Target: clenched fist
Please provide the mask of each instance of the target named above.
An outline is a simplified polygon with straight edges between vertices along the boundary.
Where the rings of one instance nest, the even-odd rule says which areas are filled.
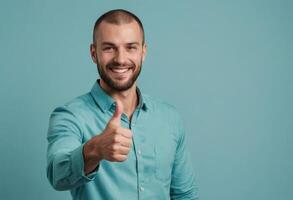
[[[94,170],[99,163],[103,159],[115,162],[122,162],[126,160],[132,145],[132,132],[128,129],[121,126],[120,122],[121,116],[123,112],[123,106],[121,102],[117,100],[116,103],[116,108],[115,112],[113,116],[109,121],[104,130],[100,135],[95,136],[86,143],[83,150],[85,164],[84,170],[86,174]]]

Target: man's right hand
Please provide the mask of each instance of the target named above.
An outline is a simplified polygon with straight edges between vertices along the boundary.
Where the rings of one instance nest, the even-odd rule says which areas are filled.
[[[123,104],[117,100],[116,103],[116,108],[115,112],[113,116],[109,121],[104,130],[100,135],[97,135],[92,138],[85,144],[83,149],[84,161],[84,170],[86,174],[87,174],[94,170],[102,159],[114,162],[122,162],[126,160],[132,145],[132,133],[130,129],[124,128],[122,127],[120,122],[123,111]]]

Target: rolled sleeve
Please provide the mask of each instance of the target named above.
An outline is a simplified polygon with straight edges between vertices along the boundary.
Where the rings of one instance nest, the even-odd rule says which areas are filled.
[[[82,132],[81,127],[75,115],[71,112],[65,107],[60,107],[54,110],[51,116],[50,120],[48,133],[47,138],[48,142],[47,157],[47,176],[52,186],[57,190],[68,190],[77,187],[94,179],[98,169],[98,167],[91,173],[85,176],[84,169],[83,147],[82,138]]]
[[[83,145],[81,145],[73,151],[72,150],[71,157],[71,161],[72,171],[73,177],[72,175],[73,181],[76,180],[78,180],[81,176],[84,180],[85,179],[86,182],[94,180],[96,174],[98,169],[98,167],[91,173],[87,175],[84,172],[84,166],[83,149]]]

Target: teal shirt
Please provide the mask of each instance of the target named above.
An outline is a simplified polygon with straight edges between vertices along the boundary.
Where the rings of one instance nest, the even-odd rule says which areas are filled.
[[[198,199],[198,190],[193,169],[187,149],[182,121],[174,107],[143,94],[137,88],[137,92],[139,99],[139,104],[134,112],[130,122],[124,113],[121,117],[121,126],[131,129],[133,136],[133,144],[127,159],[123,162],[111,162],[106,160],[102,160],[96,170],[90,174],[85,175],[84,170],[83,149],[83,145],[94,136],[102,132],[115,111],[115,101],[101,89],[97,81],[90,92],[86,94],[76,98],[63,106],[56,108],[51,114],[47,138],[48,142],[47,157],[47,176],[52,186],[57,190],[70,190],[73,200],[118,200],[122,199],[129,200],[158,200],[177,199],[191,200]]]

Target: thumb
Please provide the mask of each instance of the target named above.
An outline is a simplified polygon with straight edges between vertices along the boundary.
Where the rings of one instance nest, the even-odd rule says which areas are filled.
[[[110,121],[115,123],[119,125],[120,125],[121,116],[123,112],[123,105],[121,101],[120,100],[116,100],[116,107],[115,112],[113,116]]]

